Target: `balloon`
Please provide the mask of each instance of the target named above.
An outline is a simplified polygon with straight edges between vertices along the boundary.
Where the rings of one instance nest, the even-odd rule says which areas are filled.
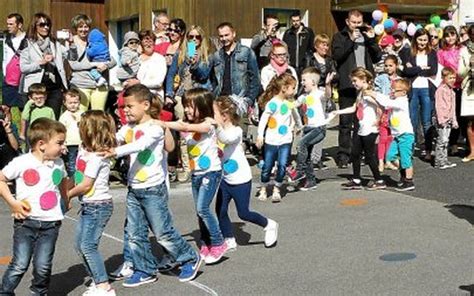
[[[417,24],[416,27],[417,30],[420,29],[424,28],[423,27],[421,24]]]
[[[403,30],[401,31],[406,32],[407,28],[408,25],[407,25],[406,21],[401,21],[403,22],[398,23],[398,29]]]
[[[384,30],[384,25],[382,24],[378,24],[374,27],[374,31],[376,35],[380,35],[383,34]]]
[[[448,16],[449,20],[452,20],[454,12],[452,11],[448,11]]]
[[[393,26],[390,31],[392,32],[396,30],[398,27],[398,23],[396,19],[392,18],[390,18],[393,22],[394,25]]]
[[[371,26],[374,27],[380,22],[374,19],[373,21],[372,19]]]
[[[383,12],[380,10],[374,10],[372,13],[372,18],[376,21],[378,21],[382,20],[383,16]]]
[[[441,20],[439,26],[442,30],[443,29],[447,26],[448,26],[448,21],[444,20]]]
[[[382,4],[378,6],[379,10],[382,11],[383,14],[382,21],[386,21],[384,20],[388,19],[388,6],[383,4]]]
[[[388,19],[383,22],[384,29],[389,30],[391,30],[394,26],[394,24],[393,19]]]
[[[437,28],[440,24],[441,19],[439,15],[437,15],[433,14],[432,16],[431,14],[430,21],[430,22],[436,26]]]
[[[416,32],[417,28],[415,24],[411,23],[410,23],[407,28],[407,34],[410,36],[414,36]]]
[[[426,24],[424,28],[428,31],[432,28],[435,28],[435,25],[433,24],[427,24],[427,26]]]

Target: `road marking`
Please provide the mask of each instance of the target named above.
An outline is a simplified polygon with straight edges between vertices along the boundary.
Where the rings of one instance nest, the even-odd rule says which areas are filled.
[[[214,291],[214,290],[207,286],[203,284],[193,280],[193,281],[186,282],[186,283],[196,287],[211,295],[216,296],[218,296],[217,292]],[[123,243],[125,242],[121,239],[107,233],[103,232],[103,236],[111,239],[118,242]],[[65,215],[65,219],[66,218],[73,221],[77,223],[79,221],[78,220],[67,215]],[[0,257],[0,259],[3,258],[7,258],[5,257]]]
[[[345,199],[341,200],[340,205],[345,206],[359,206],[364,205],[368,203],[368,200],[364,198],[353,198],[349,199]]]
[[[3,256],[5,257],[0,257],[0,265],[8,265],[10,262],[12,258],[11,256]]]

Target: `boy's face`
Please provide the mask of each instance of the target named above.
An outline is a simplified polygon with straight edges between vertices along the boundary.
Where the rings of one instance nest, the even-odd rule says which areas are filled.
[[[67,110],[73,113],[79,110],[80,102],[80,98],[77,96],[71,96],[67,95],[65,99],[65,100],[64,104]]]
[[[312,79],[311,75],[307,74],[303,74],[301,80],[301,82],[303,86],[305,92],[308,93],[312,91],[316,86],[314,79]]]
[[[29,96],[29,97],[37,107],[41,107],[44,106],[46,100],[46,96],[44,94],[40,94],[34,93]]]
[[[399,97],[403,97],[407,95],[407,90],[406,90],[404,85],[399,83],[395,83],[393,87],[393,88],[391,96],[394,100],[395,99]]]
[[[138,49],[139,44],[139,40],[134,39],[130,40],[127,44],[127,47],[135,51],[139,50]]]
[[[41,141],[38,143],[39,147],[44,154],[47,159],[51,160],[58,159],[66,148],[65,145],[65,134],[63,133],[57,133],[59,134],[55,134],[48,140],[50,141]]]
[[[443,78],[444,82],[450,87],[453,88],[456,81],[456,76],[453,74],[449,74]]]

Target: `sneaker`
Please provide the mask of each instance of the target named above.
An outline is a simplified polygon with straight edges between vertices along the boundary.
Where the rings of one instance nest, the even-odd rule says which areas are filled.
[[[134,273],[133,264],[130,262],[124,262],[122,265],[113,272],[109,274],[109,278],[114,281],[119,281],[129,277]]]
[[[227,246],[227,250],[230,251],[235,251],[237,249],[237,245],[238,246],[234,237],[230,237],[225,239]]]
[[[295,183],[305,178],[305,174],[304,174],[300,172],[295,172],[295,174],[293,176],[291,175],[288,176],[289,180],[291,183]]]
[[[268,218],[268,222],[267,226],[264,229],[265,236],[264,240],[264,244],[266,248],[270,248],[276,246],[278,237],[278,230],[279,224],[273,220],[269,219]]]
[[[294,179],[297,174],[297,173],[296,169],[290,166],[288,166],[286,170],[288,177],[288,178],[290,181]]]
[[[328,170],[329,168],[329,167],[325,165],[322,161],[318,161],[320,162],[316,163],[313,165],[315,170],[322,170],[320,171]]]
[[[202,260],[200,256],[198,256],[197,260],[193,262],[188,262],[182,265],[180,273],[178,277],[180,282],[185,282],[193,280],[196,277],[202,262]]]
[[[152,275],[139,271],[135,271],[132,275],[124,281],[123,286],[126,287],[137,287],[144,284],[155,282],[158,278],[154,275]]]
[[[161,259],[159,263],[158,264],[158,272],[163,273],[169,272],[170,271],[177,267],[180,264],[174,260],[170,255],[166,254],[161,258]]]
[[[261,201],[265,201],[267,200],[267,196],[266,187],[262,187],[259,191],[257,195],[257,199]]]
[[[111,286],[109,290],[102,289],[95,286],[96,285],[92,285],[88,287],[88,289],[81,295],[86,296],[114,296],[116,295],[115,291]]]
[[[264,164],[264,160],[260,160],[257,165],[257,168],[262,169]]]
[[[227,245],[225,241],[219,246],[210,246],[210,250],[209,254],[205,259],[205,263],[208,264],[213,264],[219,262],[227,250]]]
[[[203,244],[200,249],[200,257],[204,260],[209,256],[210,252],[210,247],[206,245]]]
[[[444,165],[442,165],[436,167],[440,169],[443,170],[456,167],[457,165],[458,164],[447,162],[449,163],[442,164]]]
[[[281,202],[281,197],[280,190],[275,186],[273,190],[272,197],[271,196],[272,200],[273,203],[277,203]]]
[[[354,179],[353,179],[349,181],[349,182],[341,184],[342,188],[346,190],[360,190],[362,189],[361,180],[357,181]]]
[[[176,170],[172,170],[174,171],[168,171],[169,181],[170,182],[172,183],[177,181],[177,174]]]
[[[303,186],[298,189],[302,191],[306,191],[315,190],[317,187],[317,183],[315,182],[306,181],[304,185],[305,186]]]
[[[405,181],[407,180],[403,181],[401,185],[396,188],[396,191],[404,192],[405,191],[411,191],[415,189],[415,185],[414,185],[413,181]]]
[[[183,172],[178,172],[177,178],[179,182],[188,182],[190,178],[190,173],[187,171],[181,171]]]
[[[385,189],[386,187],[386,185],[384,181],[382,180],[381,180],[374,181],[370,181],[367,187],[367,190],[371,190],[369,191],[376,190]]]

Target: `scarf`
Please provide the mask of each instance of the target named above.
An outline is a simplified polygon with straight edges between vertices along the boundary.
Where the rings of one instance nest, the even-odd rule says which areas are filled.
[[[37,40],[36,43],[40,49],[44,56],[45,55],[53,55],[52,49],[51,46],[52,45],[51,41],[49,37],[45,37],[47,38]],[[55,70],[56,66],[53,57],[53,60],[46,64],[45,67],[45,71],[44,75],[47,76],[52,83],[56,83]]]
[[[286,63],[282,65],[281,66],[276,63],[272,58],[270,61],[271,66],[276,70],[278,75],[281,75],[287,71],[288,67],[288,63]]]

